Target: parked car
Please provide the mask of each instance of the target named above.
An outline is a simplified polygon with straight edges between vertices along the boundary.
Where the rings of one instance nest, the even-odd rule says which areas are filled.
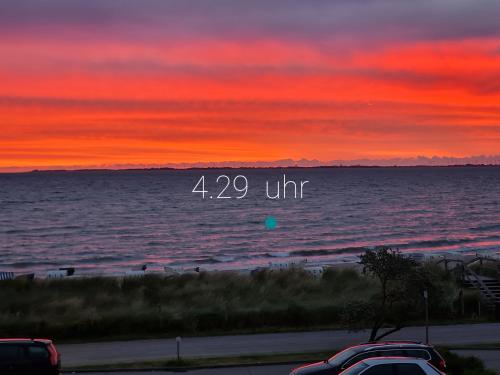
[[[43,339],[0,339],[0,374],[5,375],[59,375],[60,367],[60,356],[51,340]]]
[[[362,360],[358,362],[342,372],[341,375],[446,375],[434,367],[434,366],[424,359],[418,358],[396,357],[381,357],[379,358],[370,358]]]
[[[429,362],[440,371],[445,371],[446,365],[444,360],[434,347],[422,343],[406,341],[386,341],[388,342],[367,343],[350,347],[338,353],[332,357],[324,361],[301,366],[292,370],[291,375],[337,375],[354,364],[366,358],[381,357],[404,357],[421,358]]]

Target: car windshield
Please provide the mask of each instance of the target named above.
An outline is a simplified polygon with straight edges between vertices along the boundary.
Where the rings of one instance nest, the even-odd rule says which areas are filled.
[[[348,348],[338,353],[332,357],[328,360],[328,363],[333,366],[338,366],[342,365],[345,361],[361,351],[361,349],[359,348]]]
[[[342,372],[342,375],[357,375],[362,371],[368,367],[369,367],[366,363],[362,362],[358,362],[358,363],[350,367],[346,370]]]

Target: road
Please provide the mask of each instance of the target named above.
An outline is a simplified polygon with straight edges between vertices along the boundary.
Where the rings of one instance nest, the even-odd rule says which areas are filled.
[[[294,366],[288,365],[273,365],[271,366],[260,366],[240,367],[226,368],[208,369],[194,370],[181,373],[184,375],[288,375],[290,371]],[[155,375],[174,375],[179,373],[160,371],[162,372],[130,372],[116,372],[96,373],[92,373],[92,375],[148,375],[146,374]]]
[[[183,338],[181,346],[181,356],[186,357],[219,357],[258,354],[287,353],[330,351],[364,341],[368,336],[367,332],[350,332],[343,330],[322,331],[226,336]],[[65,368],[79,365],[119,363],[126,363],[170,358],[174,358],[176,354],[176,344],[174,339],[153,339],[149,340],[141,340],[57,345],[62,355],[62,363]],[[491,343],[500,341],[500,323],[484,323],[486,324],[435,326],[430,327],[430,339],[433,344],[458,344]],[[409,327],[388,337],[390,339],[415,340],[424,341],[425,333],[423,327]]]

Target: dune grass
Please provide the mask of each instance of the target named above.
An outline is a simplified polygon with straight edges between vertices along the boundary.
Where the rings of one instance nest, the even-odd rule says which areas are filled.
[[[303,329],[342,327],[342,310],[349,301],[370,298],[378,289],[374,281],[352,269],[331,269],[326,271],[322,278],[317,279],[300,269],[288,271],[272,272],[264,270],[251,275],[244,275],[228,272],[187,274],[171,277],[153,275],[137,278],[94,278],[24,281],[18,280],[0,282],[0,334],[4,336],[45,336],[61,339],[98,340],[114,338],[163,337],[181,335],[197,335],[273,331]],[[442,311],[438,317],[448,316],[449,311]]]

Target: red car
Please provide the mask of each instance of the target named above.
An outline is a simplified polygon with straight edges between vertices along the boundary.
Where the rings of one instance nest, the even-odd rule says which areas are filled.
[[[0,339],[0,374],[5,375],[60,375],[60,356],[51,340],[44,339],[9,338],[7,339]]]
[[[292,370],[291,375],[336,375],[360,361],[368,358],[385,357],[399,357],[420,358],[425,360],[441,371],[446,371],[446,364],[444,360],[434,347],[422,343],[407,341],[388,341],[384,342],[378,342],[362,344],[350,347],[338,353],[325,361],[313,363],[301,366]]]

